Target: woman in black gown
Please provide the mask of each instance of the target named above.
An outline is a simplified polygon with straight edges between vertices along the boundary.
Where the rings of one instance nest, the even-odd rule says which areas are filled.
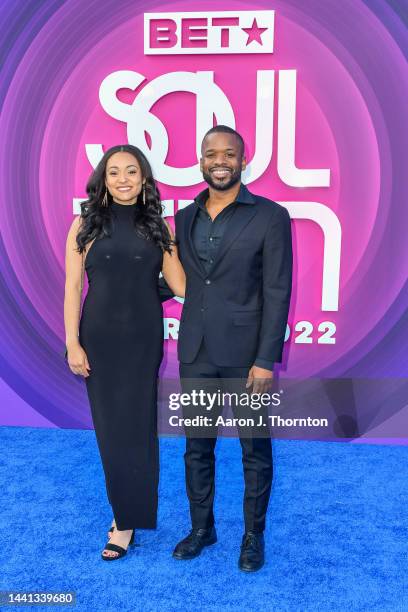
[[[107,493],[113,512],[112,537],[102,553],[102,559],[112,560],[123,556],[133,539],[135,530],[156,528],[158,476],[159,471],[157,429],[157,378],[163,352],[163,333],[162,310],[158,287],[160,271],[175,295],[184,296],[185,278],[170,229],[163,219],[160,198],[148,161],[139,149],[129,144],[108,149],[87,184],[88,200],[81,205],[81,216],[75,219],[68,234],[66,256],[66,286],[64,310],[68,364],[73,372],[85,377],[95,431],[105,476]],[[89,286],[78,325],[84,270],[87,275]]]

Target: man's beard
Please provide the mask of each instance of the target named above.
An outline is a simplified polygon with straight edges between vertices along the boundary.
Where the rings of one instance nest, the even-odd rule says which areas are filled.
[[[205,182],[211,187],[216,190],[221,191],[227,190],[237,184],[241,179],[242,169],[238,169],[233,171],[229,179],[224,182],[214,182],[210,172],[202,172]]]

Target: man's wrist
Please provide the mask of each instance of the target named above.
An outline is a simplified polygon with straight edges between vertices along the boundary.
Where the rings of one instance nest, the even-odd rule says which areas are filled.
[[[274,362],[272,361],[261,359],[256,359],[253,365],[270,371],[273,371],[274,367]]]

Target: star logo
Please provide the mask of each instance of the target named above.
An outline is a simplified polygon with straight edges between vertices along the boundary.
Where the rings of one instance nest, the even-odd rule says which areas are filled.
[[[249,28],[242,28],[242,30],[246,32],[248,36],[247,43],[246,41],[246,46],[247,46],[254,41],[258,42],[261,46],[263,44],[262,42],[261,35],[269,28],[259,28],[257,23],[256,18],[252,21],[252,26]]]

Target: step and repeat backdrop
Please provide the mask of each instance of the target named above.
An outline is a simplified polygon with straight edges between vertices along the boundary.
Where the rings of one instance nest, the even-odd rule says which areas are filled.
[[[2,106],[0,134],[1,228],[1,353],[0,424],[85,428],[92,425],[83,381],[70,373],[63,359],[64,250],[67,231],[85,196],[85,181],[108,147],[128,142],[141,148],[150,160],[161,191],[165,215],[169,220],[204,187],[198,164],[201,137],[215,122],[236,128],[244,137],[249,166],[242,178],[250,190],[285,205],[292,219],[295,265],[294,290],[279,378],[327,381],[327,397],[335,404],[354,404],[356,412],[370,411],[371,436],[385,440],[404,435],[402,423],[407,400],[408,209],[406,101],[408,97],[407,44],[404,3],[375,0],[299,0],[244,2],[187,2],[46,0],[19,2],[3,0],[3,65],[0,85]],[[165,357],[161,370],[162,379],[178,378],[177,339],[182,300],[173,299],[164,305]]]

